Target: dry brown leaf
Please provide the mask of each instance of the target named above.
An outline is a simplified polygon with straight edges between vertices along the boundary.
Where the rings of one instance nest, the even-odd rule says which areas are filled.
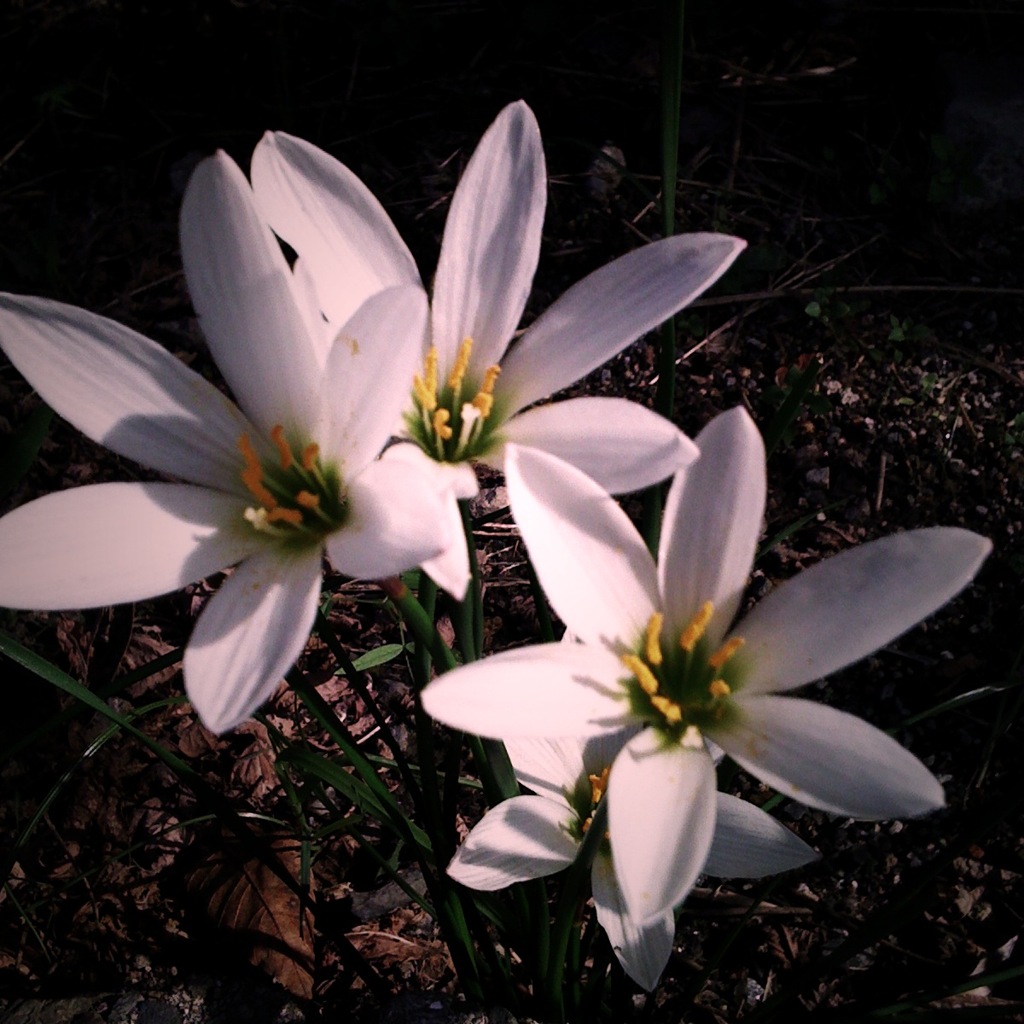
[[[274,856],[297,886],[300,875],[300,846],[293,837],[276,837],[271,839],[262,859],[243,850],[236,841],[229,839],[221,850],[207,858],[187,875],[187,890],[200,901],[208,918],[214,926],[227,932],[244,950],[250,962],[262,969],[294,995],[304,999],[312,999],[314,958],[312,909],[308,901],[301,901],[298,893],[267,864],[266,858]]]

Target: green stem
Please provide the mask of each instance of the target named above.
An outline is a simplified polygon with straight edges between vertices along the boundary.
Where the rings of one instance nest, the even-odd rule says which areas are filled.
[[[404,583],[397,576],[380,581],[380,587],[398,609],[417,642],[428,652],[437,672],[441,673],[456,667],[457,663],[454,654],[444,641],[436,629],[432,617]]]
[[[462,647],[463,658],[467,662],[476,660],[482,656],[483,646],[482,581],[473,533],[473,526],[468,499],[460,499],[458,503],[462,520],[470,566],[471,578],[467,594],[461,605],[468,606],[467,611],[470,629],[465,632],[465,639],[472,642],[472,651]]]
[[[347,680],[370,713],[383,741],[391,753],[407,791],[414,803],[418,804],[421,799],[420,789],[411,771],[409,763],[396,739],[386,718],[370,692],[364,680],[364,676],[355,666],[334,631],[326,615],[318,611],[316,626],[317,633],[324,641]]]
[[[575,859],[566,871],[555,916],[546,981],[545,999],[549,1014],[556,1020],[565,1020],[563,982],[571,934],[577,926],[581,907],[589,888],[593,861],[599,850],[607,828],[607,800],[602,799],[595,809],[588,829]]]
[[[660,102],[661,106],[661,193],[662,233],[666,239],[675,233],[675,206],[678,172],[679,125],[682,84],[684,0],[661,0]],[[658,381],[655,399],[655,411],[670,420],[674,417],[675,393],[676,331],[674,318],[670,318],[662,327],[658,364]],[[662,485],[654,485],[645,492],[642,517],[642,531],[649,550],[657,551],[663,502]]]

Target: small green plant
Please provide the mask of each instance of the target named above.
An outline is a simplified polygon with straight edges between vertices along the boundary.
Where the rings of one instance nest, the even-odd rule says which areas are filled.
[[[1007,425],[1003,437],[1003,446],[1007,448],[1020,448],[1024,449],[1024,412],[1017,414]]]

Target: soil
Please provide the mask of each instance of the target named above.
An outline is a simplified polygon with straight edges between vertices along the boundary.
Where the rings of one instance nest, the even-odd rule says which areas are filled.
[[[949,807],[924,821],[854,823],[782,802],[775,813],[824,856],[771,887],[705,880],[685,905],[663,987],[647,1002],[621,985],[618,1019],[737,1021],[778,997],[781,1019],[847,1021],[907,1000],[895,1019],[1024,1019],[1020,937],[1024,905],[1021,793],[1021,576],[1024,571],[1024,190],[1012,140],[1023,103],[1015,76],[976,70],[1019,66],[1024,14],[1015,3],[905,5],[889,12],[861,1],[688,4],[677,200],[678,230],[725,230],[748,239],[749,250],[721,285],[679,317],[676,422],[694,435],[716,412],[742,403],[767,428],[802,368],[819,361],[817,381],[769,462],[768,547],[751,582],[751,599],[817,559],[896,530],[937,524],[965,526],[991,537],[996,550],[971,588],[923,625],[865,662],[813,687],[813,696],[890,729],[944,781]],[[609,2],[283,2],[139,3],[21,0],[0,11],[0,214],[0,290],[45,295],[94,310],[139,330],[215,380],[181,277],[176,221],[183,186],[195,161],[222,147],[244,166],[262,130],[283,129],[324,147],[352,167],[384,203],[429,281],[452,190],[480,134],[506,101],[526,98],[542,125],[550,184],[542,254],[528,319],[584,274],[659,234],[659,7]],[[233,845],[211,805],[141,744],[2,655],[8,709],[0,722],[0,826],[12,852],[0,901],[0,1010],[16,1021],[26,999],[83,999],[72,1020],[83,1022],[149,1019],[400,1020],[390,996],[425,992],[436,1014],[461,1005],[451,963],[433,925],[346,835],[318,845],[312,865],[316,915],[284,967],[264,964],[289,990],[269,984],[209,915],[211,864]],[[105,698],[258,826],[266,841],[331,820],[327,802],[296,809],[290,774],[274,757],[283,739],[330,747],[285,688],[255,721],[219,739],[204,730],[183,698],[178,653],[215,579],[163,598],[129,607],[45,615],[0,611],[2,630]],[[480,527],[488,650],[535,637],[537,620],[522,554],[498,478],[485,475]],[[54,418],[35,461],[1,499],[4,511],[52,489],[145,475]],[[330,619],[353,657],[406,640],[375,586],[329,577],[335,596]],[[386,753],[374,720],[315,638],[302,665],[368,753]],[[581,387],[652,404],[657,381],[655,335],[636,342]],[[261,1017],[239,1004],[202,1019],[169,995],[202,985],[214,962],[221,981],[260,993]],[[368,683],[400,740],[412,731],[412,699],[400,658],[371,671]],[[8,363],[0,361],[0,446],[33,423],[40,402]],[[353,966],[348,943],[380,973],[375,989]],[[740,776],[735,790],[762,804],[771,794]]]

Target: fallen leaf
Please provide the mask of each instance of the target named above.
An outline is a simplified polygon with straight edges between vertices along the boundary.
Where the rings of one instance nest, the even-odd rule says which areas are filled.
[[[300,845],[293,836],[272,837],[259,857],[246,850],[233,838],[226,839],[224,846],[190,871],[186,879],[186,890],[198,899],[211,923],[224,932],[243,949],[250,962],[262,969],[294,995],[304,999],[312,999],[314,957],[313,934],[314,917],[309,901],[299,897]],[[295,883],[293,888],[267,862],[272,857]]]

